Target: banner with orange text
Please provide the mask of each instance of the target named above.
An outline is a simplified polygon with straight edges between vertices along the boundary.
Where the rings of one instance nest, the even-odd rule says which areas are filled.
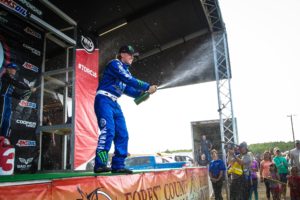
[[[77,177],[53,180],[51,182],[42,184],[33,184],[10,186],[0,186],[0,199],[24,199],[46,200],[50,199],[69,200],[145,200],[205,200],[209,199],[208,177],[207,168],[187,168],[183,169],[154,172],[150,172],[128,175],[117,175],[111,176],[107,174],[100,176]]]
[[[17,185],[1,186],[1,183],[0,186],[0,199],[3,200],[13,200],[11,199],[18,200],[27,200],[31,199],[38,200],[49,200],[53,199],[52,197],[51,188],[51,184],[50,182],[48,183],[42,183]]]
[[[129,175],[107,176],[100,176],[93,178],[79,178],[67,180],[55,180],[52,187],[53,199],[84,200],[90,199],[117,200],[183,200],[187,199],[192,200],[209,200],[207,168],[189,168],[182,170],[183,169],[157,172],[151,172]]]

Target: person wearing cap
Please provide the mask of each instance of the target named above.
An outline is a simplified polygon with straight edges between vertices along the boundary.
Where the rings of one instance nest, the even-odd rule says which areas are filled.
[[[123,94],[127,95],[134,98],[138,97],[146,92],[153,94],[157,89],[157,85],[151,85],[132,76],[129,70],[134,58],[137,54],[131,45],[125,45],[120,48],[116,59],[109,61],[105,68],[96,93],[94,108],[100,130],[100,133],[96,150],[94,170],[95,173],[108,172],[129,174],[133,172],[127,168],[126,170],[124,162],[128,154],[128,133],[124,117],[120,106],[116,100]],[[108,159],[108,153],[111,147],[113,141],[114,143],[115,149],[111,164],[111,168],[107,167]]]
[[[251,164],[252,160],[250,155],[248,153],[248,149],[247,144],[246,142],[242,142],[239,146],[239,150],[240,154],[236,156],[234,149],[229,149],[228,152],[228,161],[229,159],[231,163],[237,162],[240,166],[241,164],[243,171],[241,175],[233,174],[231,177],[230,194],[230,198],[234,200],[247,199],[248,199],[250,195],[251,181]]]
[[[296,166],[298,170],[298,176],[300,176],[300,140],[296,140],[295,143],[295,148],[291,150],[290,151],[290,162],[291,166]]]
[[[1,74],[0,87],[0,115],[1,113],[0,120],[0,132],[1,136],[8,137],[9,137],[10,122],[12,109],[12,97],[16,99],[22,99],[31,94],[31,92],[35,91],[35,88],[31,89],[28,85],[20,81],[16,80],[15,76],[18,69],[18,66],[14,63],[10,63],[4,66],[4,70]],[[17,93],[14,88],[18,88],[25,91],[22,93]]]
[[[285,184],[281,184],[282,191],[281,194],[283,197],[283,199],[286,199],[286,188],[287,182],[288,168],[288,164],[286,158],[282,156],[279,148],[277,147],[274,148],[274,153],[273,162],[275,165],[278,171],[280,183],[281,182]]]

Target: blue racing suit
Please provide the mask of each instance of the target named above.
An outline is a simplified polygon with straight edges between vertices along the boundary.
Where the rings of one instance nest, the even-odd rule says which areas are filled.
[[[128,152],[128,133],[124,117],[120,106],[117,102],[117,98],[121,96],[123,93],[131,97],[135,98],[139,96],[149,89],[150,87],[149,83],[144,82],[133,77],[129,71],[129,65],[126,64],[117,59],[114,59],[107,64],[97,90],[94,107],[100,131],[96,152],[95,163],[95,169],[106,166],[108,161],[108,153],[111,147],[112,142],[114,142],[115,150],[111,166],[113,170],[123,169],[125,167],[124,162]]]
[[[31,93],[30,88],[29,86],[22,82],[16,80],[7,73],[5,73],[1,76],[0,87],[0,115],[1,113],[0,120],[0,135],[5,137],[9,137],[9,132],[10,124],[12,109],[12,97],[13,97],[17,99],[22,99]],[[25,92],[21,94],[17,93],[14,91],[15,87],[19,88],[20,89],[26,90]]]

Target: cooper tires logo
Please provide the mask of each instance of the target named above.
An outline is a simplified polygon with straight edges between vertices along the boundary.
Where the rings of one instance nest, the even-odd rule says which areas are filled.
[[[29,128],[35,128],[36,126],[36,122],[32,122],[23,120],[18,120],[20,119],[16,120],[16,123],[19,124],[24,125]]]
[[[81,44],[86,51],[90,53],[92,53],[94,51],[95,47],[93,41],[88,37],[81,36]]]
[[[24,43],[23,42],[23,47],[31,51],[31,53],[32,53],[38,56],[41,56],[41,52],[38,50]]]

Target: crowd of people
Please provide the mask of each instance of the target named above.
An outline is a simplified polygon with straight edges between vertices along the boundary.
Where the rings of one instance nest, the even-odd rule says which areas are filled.
[[[290,196],[289,194],[291,200],[300,200],[300,140],[295,140],[295,148],[291,150],[286,155],[277,147],[272,148],[272,150],[267,150],[260,156],[256,156],[251,152],[249,151],[247,143],[243,142],[238,145],[233,145],[233,144],[226,146],[227,153],[226,156],[226,163],[218,157],[218,153],[214,148],[210,152],[210,157],[211,159],[207,164],[209,171],[209,177],[212,184],[215,200],[222,200],[222,188],[226,175],[228,178],[230,200],[250,200],[254,199],[257,200],[262,198],[258,192],[258,185],[260,181],[264,185],[267,199],[279,200],[283,200],[287,199],[287,192],[289,187]]]

